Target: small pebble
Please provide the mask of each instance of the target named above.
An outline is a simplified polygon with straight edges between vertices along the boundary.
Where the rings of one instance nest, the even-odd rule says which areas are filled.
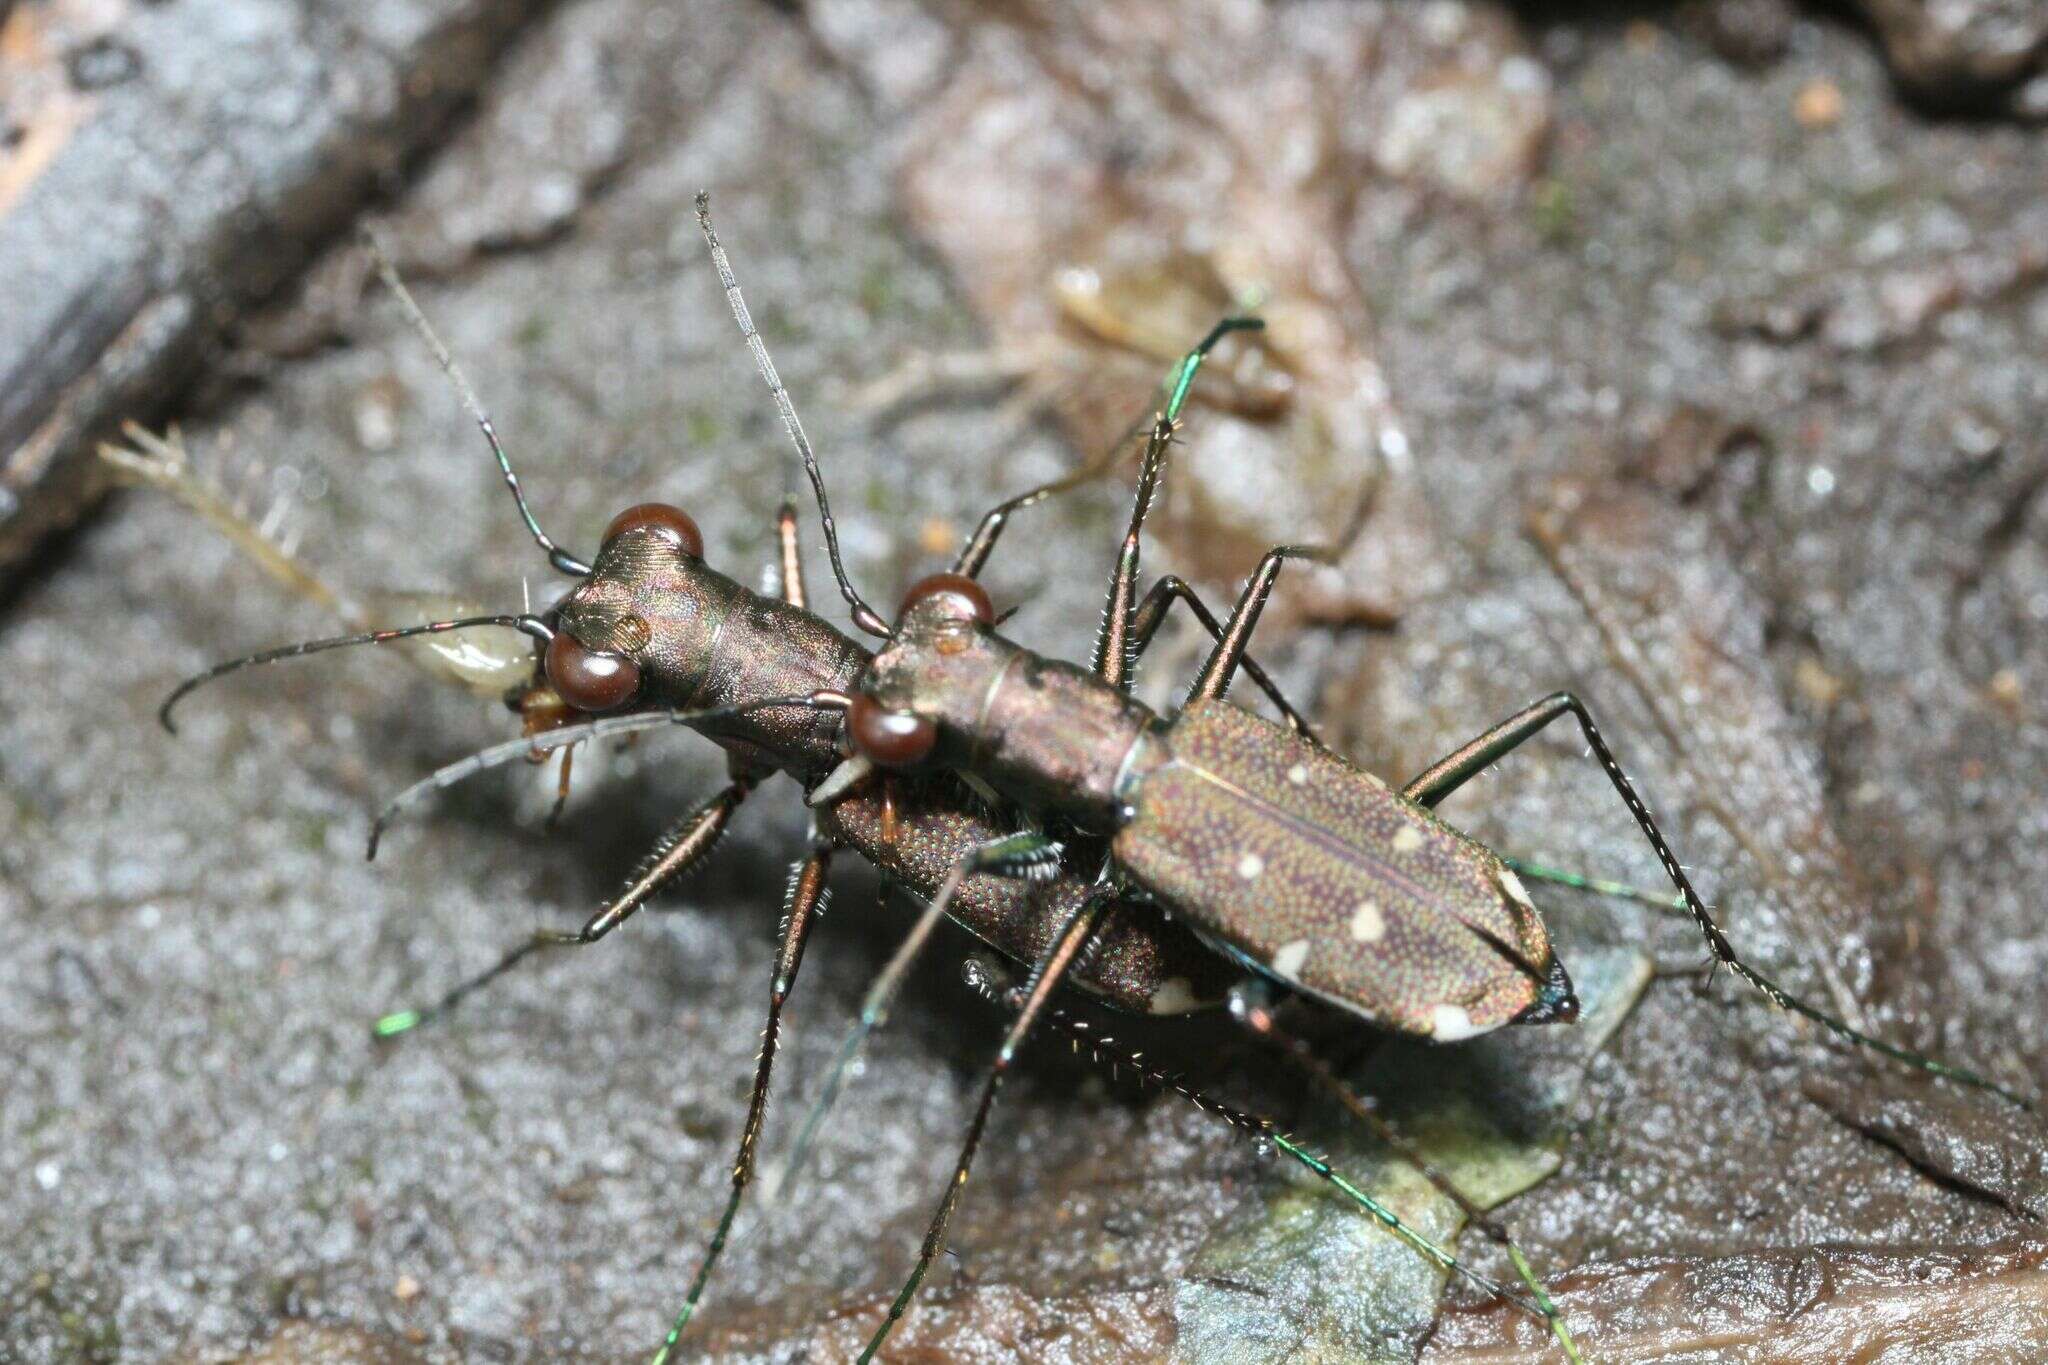
[[[1820,129],[1830,127],[1839,122],[1844,109],[1844,98],[1839,87],[1826,78],[1817,78],[1804,84],[1795,97],[1793,107],[1794,117],[1801,126],[1808,129]]]

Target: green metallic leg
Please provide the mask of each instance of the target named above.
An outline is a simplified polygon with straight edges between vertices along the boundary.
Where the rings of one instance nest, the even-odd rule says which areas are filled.
[[[905,1311],[931,1265],[945,1245],[946,1232],[967,1178],[1000,1086],[1052,994],[1082,952],[1116,898],[1117,888],[1104,881],[1077,907],[1047,952],[1040,958],[1023,990],[1023,999],[986,1078],[950,1182],[929,1227],[913,1271],[860,1356],[861,1365],[871,1361]]]
[[[1375,1138],[1418,1173],[1462,1212],[1468,1224],[1505,1249],[1531,1295],[1537,1313],[1546,1320],[1571,1365],[1582,1365],[1582,1358],[1565,1321],[1527,1259],[1507,1231],[1431,1163],[1426,1156],[1399,1134],[1308,1042],[1282,1027],[1275,1015],[1276,986],[1262,978],[1250,978],[1230,992],[1230,1012],[1240,1026],[1281,1053],[1342,1105],[1346,1112],[1372,1132]],[[1417,1247],[1424,1254],[1447,1269],[1476,1280],[1500,1297],[1513,1299],[1504,1289],[1478,1277],[1433,1243]],[[1403,1238],[1415,1246],[1420,1234],[1409,1234]]]
[[[548,949],[585,946],[598,941],[627,920],[661,888],[703,860],[709,854],[752,785],[751,779],[738,779],[671,829],[617,897],[593,915],[578,932],[570,933],[544,929],[535,931],[526,941],[508,952],[492,967],[456,986],[430,1007],[420,1010],[404,1010],[383,1016],[373,1024],[373,1037],[390,1039],[444,1016],[472,993],[513,969],[528,956]]]
[[[1093,661],[1094,671],[1114,685],[1128,689],[1133,661],[1152,632],[1139,629],[1134,613],[1144,610],[1135,604],[1143,526],[1163,469],[1166,453],[1195,375],[1214,347],[1231,331],[1260,329],[1264,323],[1254,318],[1226,318],[1180,361],[1169,383],[1167,400],[1151,424],[1131,517],[1112,578]],[[974,578],[981,572],[1013,513],[1044,499],[1098,478],[1112,467],[1124,441],[1139,428],[1134,423],[1102,459],[1074,473],[1007,500],[985,514],[955,562],[953,571]],[[1248,669],[1299,729],[1299,717],[1255,664]],[[1182,597],[1208,622],[1209,616],[1180,583]]]
[[[1515,857],[1503,857],[1502,862],[1526,881],[1541,881],[1597,895],[1630,901],[1659,911],[1684,915],[1688,913],[1683,897],[1556,868]]]
[[[1254,330],[1264,326],[1258,319],[1234,318],[1222,320],[1178,365],[1170,382],[1168,402],[1154,422],[1145,454],[1138,500],[1124,550],[1130,562],[1122,613],[1128,614],[1137,571],[1136,536],[1157,483],[1158,467],[1196,371],[1222,337],[1235,330]],[[1009,499],[985,514],[956,559],[953,572],[978,578],[1012,514],[1054,495],[1083,485],[1109,472],[1125,442],[1144,426],[1141,420],[1127,429],[1100,459],[1074,472]],[[1123,575],[1123,560],[1119,560],[1119,578]],[[1112,604],[1117,600],[1112,586]]]
[[[1847,1023],[1794,996],[1742,959],[1701,900],[1641,797],[1616,760],[1585,706],[1572,693],[1558,692],[1535,703],[1493,727],[1425,770],[1402,789],[1404,797],[1431,809],[1469,780],[1563,715],[1574,716],[1590,749],[1655,853],[1716,959],[1780,1008],[1812,1020],[1852,1044],[1873,1050],[1911,1067],[1989,1091],[2032,1113],[2033,1102],[1973,1071],[1936,1060],[1856,1030]]]
[[[1112,576],[1092,663],[1093,671],[1113,686],[1128,690],[1132,666],[1131,645],[1143,524],[1152,502],[1179,416],[1196,373],[1214,346],[1230,331],[1260,329],[1264,324],[1257,319],[1228,318],[1221,321],[1180,363],[1174,374],[1167,401],[1154,421],[1144,454],[1131,516]]]
[[[815,1136],[832,1108],[868,1037],[885,1022],[894,996],[967,876],[978,872],[1033,880],[1057,872],[1062,845],[1033,830],[986,842],[967,851],[958,859],[911,930],[873,982],[863,1002],[861,1014],[839,1049],[822,1089],[806,1115],[788,1157],[769,1181],[770,1198],[803,1166]]]
[[[1044,1022],[1117,1076],[1127,1069],[1145,1082],[1172,1091],[1202,1112],[1287,1155],[1439,1267],[1460,1276],[1489,1295],[1515,1304],[1535,1315],[1555,1318],[1541,1303],[1523,1299],[1507,1287],[1475,1271],[1422,1234],[1406,1225],[1399,1216],[1281,1132],[1275,1122],[1215,1099],[1177,1075],[1166,1070],[1060,1009],[1048,1011]],[[967,965],[968,981],[985,999],[1014,1011],[1021,1006],[1024,992],[1004,979],[1001,967],[981,959],[970,959]],[[1485,1215],[1418,1156],[1353,1094],[1352,1098],[1387,1135],[1388,1144],[1468,1212],[1468,1219],[1485,1227]],[[1508,1242],[1519,1265],[1525,1264]]]
[[[768,1013],[747,1116],[733,1170],[731,1190],[727,1204],[688,1291],[687,1297],[653,1363],[664,1365],[690,1321],[729,1236],[744,1193],[752,1179],[778,1043],[782,1010],[793,987],[811,927],[823,905],[831,847],[821,846],[793,870],[770,991]]]

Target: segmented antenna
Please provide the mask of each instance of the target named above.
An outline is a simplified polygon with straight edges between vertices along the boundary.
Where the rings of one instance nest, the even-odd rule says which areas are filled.
[[[181,682],[159,707],[159,720],[168,732],[177,733],[171,714],[178,703],[193,690],[221,676],[254,666],[357,645],[376,644],[463,629],[494,626],[519,630],[545,642],[552,639],[553,631],[540,619],[534,616],[501,614],[436,621],[410,627],[381,630],[303,642],[262,651],[218,664]]]
[[[365,857],[375,859],[382,835],[403,809],[426,796],[452,786],[476,774],[533,755],[543,755],[583,741],[675,725],[697,725],[724,721],[770,709],[844,710],[850,699],[843,693],[822,689],[811,693],[760,699],[740,704],[697,710],[659,710],[626,714],[569,724],[529,737],[497,743],[443,767],[389,799],[373,821]]]
[[[420,335],[455,388],[462,403],[483,434],[499,466],[525,526],[556,570],[572,577],[587,577],[591,567],[556,545],[541,528],[526,501],[519,480],[490,420],[465,376],[412,297],[376,237],[366,228],[361,235],[378,275],[396,297],[411,326]]]
[[[699,224],[731,309],[761,375],[768,386],[786,428],[800,456],[817,500],[831,567],[855,624],[868,633],[884,639],[893,634],[889,626],[858,594],[845,571],[821,471],[798,416],[746,306],[735,274],[711,222],[708,191],[700,191],[696,201]]]

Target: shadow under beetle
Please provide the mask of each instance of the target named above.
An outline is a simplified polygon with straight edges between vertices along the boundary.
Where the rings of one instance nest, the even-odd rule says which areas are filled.
[[[879,978],[796,1147],[798,1152],[940,916],[949,915],[1031,971],[1023,985],[997,993],[1016,1013],[986,1079],[955,1169],[912,1272],[861,1357],[874,1356],[937,1256],[1003,1077],[1036,1023],[1058,1020],[1047,1003],[1069,981],[1122,1009],[1173,1015],[1227,998],[1241,1023],[1283,1044],[1270,1008],[1277,993],[1300,993],[1389,1029],[1451,1042],[1517,1022],[1570,1022],[1578,1012],[1568,976],[1515,869],[1580,881],[1508,861],[1434,817],[1435,804],[1558,718],[1571,714],[1719,960],[1779,1005],[1907,1064],[2027,1102],[1983,1078],[1871,1037],[1790,995],[1741,960],[1706,909],[1582,703],[1565,692],[1541,700],[1448,755],[1397,791],[1322,746],[1245,651],[1282,564],[1317,552],[1285,546],[1268,553],[1221,624],[1177,578],[1136,596],[1142,526],[1186,395],[1204,355],[1243,319],[1224,322],[1184,360],[1151,429],[1091,668],[1044,658],[1003,638],[978,576],[1012,512],[1063,485],[1033,490],[988,514],[950,572],[914,584],[891,627],[858,595],[844,571],[819,466],[745,306],[700,197],[699,217],[728,297],[814,487],[834,577],[857,626],[884,641],[873,655],[807,609],[791,509],[778,522],[780,597],[760,596],[705,565],[699,528],[677,508],[643,503],[618,515],[589,566],[552,543],[534,519],[490,421],[388,265],[379,267],[481,426],[529,532],[558,569],[582,580],[547,613],[466,617],[295,645],[223,664],[180,685],[162,715],[198,684],[241,667],[334,648],[492,626],[533,636],[534,673],[506,697],[527,719],[528,736],[445,768],[385,808],[371,842],[403,803],[493,765],[601,736],[683,723],[709,736],[731,755],[733,782],[670,829],[621,893],[574,934],[543,930],[427,1009],[385,1016],[379,1037],[408,1032],[540,949],[597,942],[708,852],[747,793],[776,770],[798,779],[816,813],[817,845],[793,873],[764,1040],[727,1206],[658,1362],[690,1320],[752,1177],[779,1027],[835,848],[852,848],[927,902],[926,912]],[[1135,662],[1175,600],[1190,606],[1217,641],[1180,710],[1164,717],[1128,695]],[[1264,1122],[1177,1086],[1201,1107],[1265,1136],[1447,1269],[1472,1273]],[[1239,667],[1268,691],[1288,724],[1267,721],[1224,699]],[[1578,1352],[1520,1254],[1513,1258],[1569,1356]]]

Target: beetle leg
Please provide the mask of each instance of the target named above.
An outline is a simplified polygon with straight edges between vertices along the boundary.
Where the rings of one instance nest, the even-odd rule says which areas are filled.
[[[1716,959],[1782,1009],[1812,1020],[1854,1045],[1871,1049],[1910,1067],[1990,1091],[2032,1113],[2034,1103],[1970,1070],[1934,1059],[1861,1032],[1844,1021],[1793,995],[1741,958],[1698,895],[1640,795],[1621,768],[1583,703],[1571,693],[1560,691],[1538,701],[1481,734],[1414,778],[1401,794],[1420,805],[1432,808],[1471,778],[1518,747],[1563,714],[1574,716],[1589,747],[1650,845]]]
[[[752,1180],[779,1036],[782,1009],[792,989],[811,927],[822,910],[825,894],[825,878],[833,846],[821,843],[807,859],[793,868],[770,991],[768,1013],[747,1116],[733,1170],[732,1187],[726,1207],[692,1281],[685,1302],[655,1358],[656,1365],[665,1361],[692,1317],[733,1225],[744,1191]]]
[[[893,998],[966,877],[978,871],[1033,880],[1057,873],[1062,846],[1037,831],[1025,831],[971,847],[956,860],[913,927],[871,985],[857,1021],[841,1045],[817,1099],[810,1108],[789,1153],[767,1183],[769,1200],[801,1168],[814,1136],[832,1107],[868,1036],[885,1022]]]
[[[1224,628],[1191,586],[1178,576],[1168,574],[1156,580],[1136,609],[1133,619],[1131,654],[1133,661],[1142,656],[1154,638],[1174,600],[1183,601],[1213,639],[1220,643]],[[1307,721],[1290,702],[1270,675],[1247,652],[1242,661],[1246,674],[1270,699],[1294,731],[1319,747],[1323,747]]]
[[[1519,858],[1503,856],[1502,863],[1526,881],[1531,880],[1542,881],[1597,895],[1626,900],[1668,913],[1687,915],[1684,897],[1551,867]]]
[[[1508,1232],[1485,1209],[1476,1204],[1373,1108],[1307,1041],[1283,1028],[1274,1014],[1278,991],[1272,982],[1254,976],[1239,983],[1228,993],[1231,1017],[1248,1032],[1279,1051],[1342,1106],[1347,1113],[1365,1126],[1381,1144],[1409,1165],[1462,1212],[1469,1225],[1506,1250],[1570,1362],[1582,1360],[1570,1332],[1542,1282]]]
[[[1186,699],[1188,703],[1221,698],[1226,692],[1238,667],[1244,662],[1250,639],[1283,563],[1290,559],[1328,560],[1330,552],[1323,547],[1288,545],[1270,549],[1243,587],[1229,619],[1214,648]]]
[[[1102,881],[1070,915],[1055,941],[1037,962],[1024,989],[1022,1001],[985,1080],[953,1174],[926,1234],[915,1267],[858,1360],[864,1365],[872,1359],[906,1309],[932,1263],[944,1246],[946,1233],[1000,1087],[1021,1048],[1052,995],[1117,899],[1117,887]]]
[[[1151,422],[1151,434],[1143,457],[1138,495],[1132,523],[1111,589],[1112,606],[1116,606],[1118,583],[1124,588],[1120,609],[1105,615],[1103,634],[1097,645],[1098,670],[1115,633],[1118,646],[1127,635],[1137,569],[1136,537],[1158,479],[1158,470],[1194,376],[1213,347],[1230,331],[1262,329],[1264,323],[1253,318],[1227,318],[1218,323],[1200,343],[1180,360],[1173,373],[1166,404]],[[1112,468],[1124,444],[1147,425],[1142,419],[1127,427],[1096,462],[1003,502],[984,516],[956,559],[953,572],[977,578],[1012,514],[1055,494],[1089,483]]]
[[[551,948],[584,946],[596,942],[624,922],[665,885],[703,860],[709,854],[752,785],[751,779],[737,780],[695,810],[666,833],[620,894],[590,917],[580,930],[572,933],[540,928],[487,970],[457,985],[433,1005],[421,1010],[405,1010],[382,1016],[373,1026],[373,1035],[380,1039],[395,1037],[448,1013],[470,994],[513,969],[528,956]]]
[[[1262,323],[1254,319],[1223,319],[1180,363],[1175,371],[1168,399],[1153,421],[1144,453],[1130,519],[1113,571],[1091,667],[1096,674],[1115,687],[1128,691],[1133,662],[1132,637],[1143,523],[1150,507],[1189,387],[1207,354],[1229,331],[1261,328]]]
[[[1086,484],[1104,476],[1114,467],[1124,446],[1143,426],[1140,420],[1126,428],[1106,450],[1092,462],[1075,471],[1010,498],[983,515],[975,530],[965,543],[953,567],[953,572],[969,577],[977,577],[984,567],[1012,514],[1047,498]]]
[[[1085,1049],[1097,1066],[1106,1066],[1115,1077],[1127,1068],[1143,1082],[1173,1091],[1202,1112],[1288,1155],[1435,1263],[1463,1277],[1489,1295],[1517,1305],[1537,1316],[1551,1317],[1554,1312],[1474,1270],[1401,1221],[1397,1215],[1290,1140],[1283,1144],[1277,1122],[1218,1100],[1179,1075],[1166,1070],[1140,1052],[1121,1045],[1085,1021],[1056,1008],[1044,1015],[1046,1025],[1067,1037],[1077,1051]],[[1010,981],[1000,965],[978,955],[964,965],[969,985],[991,1002],[1014,1012],[1024,1000],[1023,989]],[[1496,1234],[1484,1215],[1388,1128],[1385,1142],[1462,1208],[1474,1225]],[[1351,1093],[1349,1102],[1358,1105],[1370,1123],[1385,1126],[1362,1100]],[[1270,985],[1255,977],[1244,983],[1250,988]],[[1498,1238],[1518,1256],[1503,1232]]]

